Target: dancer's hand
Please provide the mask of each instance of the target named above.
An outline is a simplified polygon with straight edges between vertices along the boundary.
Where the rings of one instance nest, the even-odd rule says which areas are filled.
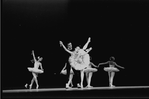
[[[34,52],[34,51],[33,49],[31,54],[35,53]]]

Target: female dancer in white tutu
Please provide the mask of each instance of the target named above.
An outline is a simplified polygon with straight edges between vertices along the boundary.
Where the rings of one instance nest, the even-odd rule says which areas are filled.
[[[84,69],[84,73],[86,74],[87,85],[86,88],[92,88],[94,86],[91,86],[91,79],[94,72],[97,72],[97,69],[96,69],[98,66],[94,65],[91,61],[88,67]],[[91,68],[93,67],[91,66],[97,67],[95,68]]]
[[[37,90],[39,86],[37,78],[39,73],[43,73],[44,72],[42,66],[41,62],[43,58],[38,56],[38,61],[35,57],[34,51],[32,51],[33,58],[34,62],[34,67],[32,68],[33,67],[28,67],[28,69],[31,73],[32,72],[33,77],[31,81],[31,84],[29,86],[31,90],[34,80],[36,84],[36,88]],[[40,66],[41,69],[39,69]]]
[[[120,68],[124,69],[124,67],[122,67],[116,64],[116,62],[114,62],[115,58],[114,57],[110,57],[110,60],[106,62],[102,63],[98,63],[100,64],[97,66],[105,64],[109,64],[109,67],[105,67],[104,69],[107,73],[108,71],[109,79],[109,86],[111,87],[115,87],[113,84],[113,80],[115,73],[116,72],[120,71],[114,66],[116,66]]]
[[[87,68],[90,63],[90,58],[88,54],[88,52],[93,48],[86,49],[90,41],[90,37],[87,42],[81,50],[80,47],[76,47],[75,50],[76,51],[71,52],[73,51],[70,51],[67,49],[66,48],[60,40],[60,45],[62,45],[65,50],[71,54],[70,59],[69,57],[69,62],[71,66],[72,67],[76,70],[79,70],[81,73],[81,88],[83,88],[84,71],[83,70],[86,66]],[[70,85],[69,84],[72,82],[73,74],[72,72],[72,76],[70,73],[71,76],[69,77],[71,77],[66,85],[66,87]]]

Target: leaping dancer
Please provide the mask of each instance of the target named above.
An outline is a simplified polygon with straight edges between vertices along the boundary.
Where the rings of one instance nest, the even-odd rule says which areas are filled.
[[[31,81],[31,85],[30,83],[29,88],[31,89],[34,82],[35,80],[36,85],[36,89],[40,88],[39,87],[38,80],[37,81],[38,74],[45,72],[44,71],[42,67],[42,66],[41,62],[43,58],[38,56],[38,61],[35,57],[34,51],[32,51],[33,58],[34,62],[34,67],[28,67],[27,69],[32,73],[33,77]],[[41,69],[39,69],[40,66]]]
[[[109,64],[109,67],[105,67],[104,69],[107,73],[108,71],[109,79],[109,86],[111,87],[115,87],[113,84],[113,79],[116,71],[117,72],[120,70],[115,67],[116,66],[120,68],[124,69],[124,67],[122,67],[116,64],[116,62],[114,62],[115,58],[114,57],[110,57],[110,60],[106,62],[102,63],[98,63],[100,64],[97,66],[105,64]]]

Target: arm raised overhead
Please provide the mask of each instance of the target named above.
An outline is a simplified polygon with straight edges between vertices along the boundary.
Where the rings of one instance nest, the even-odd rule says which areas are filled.
[[[71,54],[73,53],[67,49],[63,44],[61,40],[60,42],[60,47],[61,45],[64,49],[66,51]]]
[[[32,53],[34,61],[37,61],[35,57],[34,50],[32,50]]]

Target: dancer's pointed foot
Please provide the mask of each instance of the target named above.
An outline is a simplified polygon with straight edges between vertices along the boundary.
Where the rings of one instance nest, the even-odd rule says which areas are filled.
[[[112,88],[116,87],[114,85],[110,85],[111,89]]]
[[[87,85],[86,88],[93,88],[93,86],[89,85]]]
[[[81,88],[80,84],[78,82],[77,87],[80,88]]]
[[[36,88],[37,90],[39,87],[39,85],[37,85]]]
[[[80,88],[81,86],[81,89],[83,89],[83,85],[81,84]]]
[[[66,89],[70,89],[71,88],[67,82],[66,85]]]
[[[73,84],[71,82],[71,87],[73,87]]]
[[[25,88],[27,88],[28,84],[25,84]]]
[[[29,89],[32,89],[32,85],[29,85]]]

